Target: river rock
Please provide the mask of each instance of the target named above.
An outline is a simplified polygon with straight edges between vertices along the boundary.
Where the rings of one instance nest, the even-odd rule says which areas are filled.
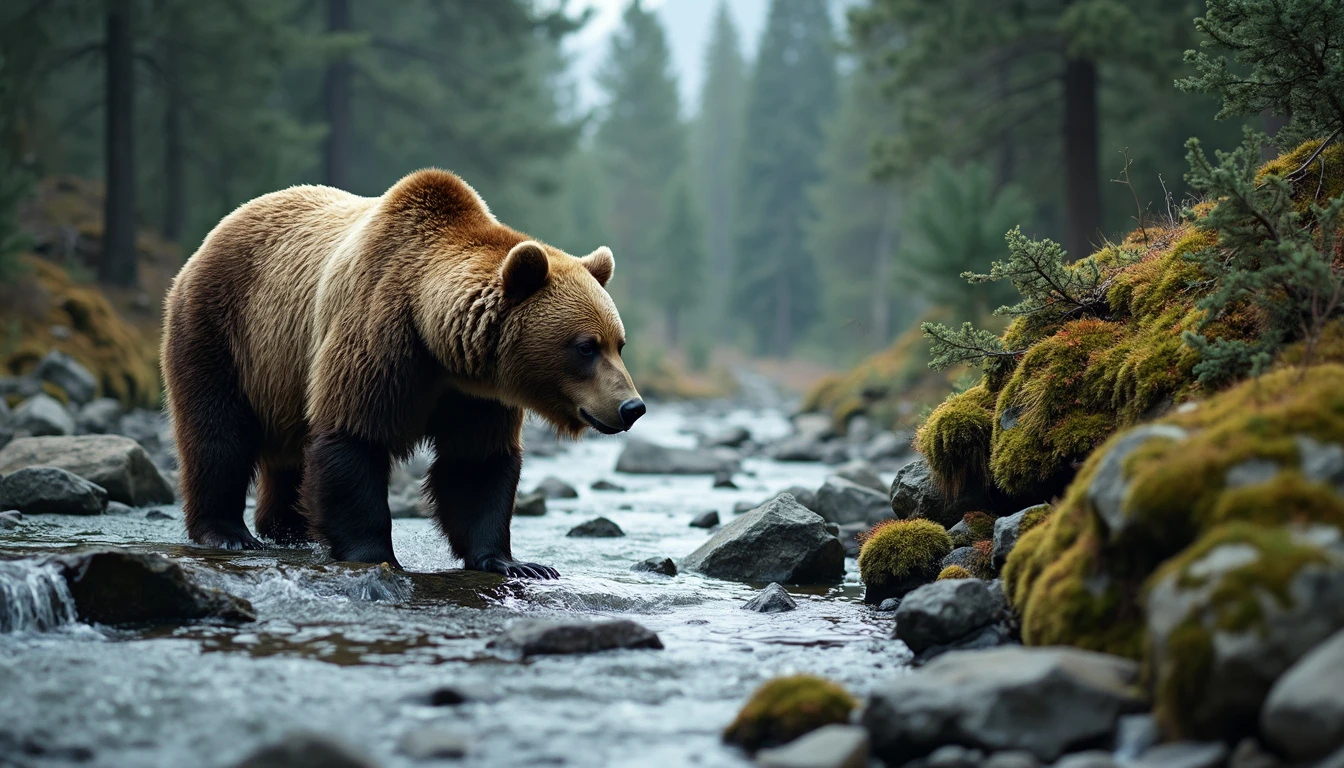
[[[1314,648],[1284,673],[1272,687],[1260,715],[1261,732],[1269,744],[1288,757],[1300,761],[1317,760],[1344,746],[1344,630],[1340,630]]]
[[[632,621],[624,620],[589,622],[572,622],[537,620],[527,620],[516,624],[503,634],[488,643],[488,647],[514,652],[522,656],[583,654],[616,649],[662,649],[663,645],[655,633]]]
[[[450,760],[464,758],[470,749],[471,741],[467,735],[455,729],[436,724],[416,726],[403,735],[399,742],[399,751],[414,760]]]
[[[834,474],[860,486],[876,491],[886,497],[889,490],[888,485],[882,481],[873,465],[865,460],[859,459],[850,461],[837,468]]]
[[[16,432],[34,436],[70,435],[74,433],[76,428],[73,417],[59,401],[44,393],[39,393],[20,403],[13,413],[12,425]]]
[[[1220,742],[1194,742],[1182,741],[1157,745],[1144,752],[1138,759],[1128,764],[1127,768],[1221,768],[1226,764],[1228,756],[1228,747]]]
[[[160,555],[112,549],[60,556],[54,560],[62,569],[81,620],[110,625],[139,624],[170,624],[212,618],[233,622],[253,621],[256,617],[250,602],[220,590],[201,586],[178,564]]]
[[[840,476],[830,476],[816,493],[815,511],[826,520],[840,524],[859,523],[873,524],[891,516],[889,499],[884,494]]]
[[[737,461],[726,457],[711,449],[688,449],[663,446],[638,438],[630,438],[619,457],[615,468],[617,472],[632,474],[706,474],[713,475],[724,469],[732,471],[737,469]]]
[[[571,528],[566,536],[576,538],[612,538],[625,536],[624,532],[617,524],[605,517],[598,517]]]
[[[869,741],[867,732],[861,727],[852,725],[830,724],[812,731],[791,742],[780,747],[761,749],[755,756],[756,764],[762,768],[865,768],[868,763]]]
[[[1066,647],[1030,648],[1011,646],[982,651],[944,654],[917,671],[902,675],[874,689],[862,719],[872,738],[874,753],[888,763],[897,765],[927,754],[943,744],[956,744],[990,751],[1027,750],[1043,761],[1053,761],[1068,751],[1108,738],[1121,714],[1142,710],[1144,703],[1133,688],[1139,671],[1136,663],[1118,657]]]
[[[1161,741],[1161,733],[1154,716],[1149,712],[1122,716],[1117,724],[1115,737],[1114,756],[1121,761],[1132,761]]]
[[[152,455],[160,451],[165,442],[166,418],[161,411],[135,408],[122,415],[117,430],[120,434],[136,441]]]
[[[768,452],[771,457],[778,461],[787,462],[814,462],[821,461],[827,444],[816,438],[795,435],[781,440],[772,445]]]
[[[817,507],[816,492],[802,486],[792,486],[781,492],[792,495],[797,503],[809,510],[815,512]],[[767,499],[761,503],[767,503],[771,499]]]
[[[720,524],[720,518],[717,510],[709,510],[698,514],[692,519],[689,525],[694,528],[709,529],[714,527]]]
[[[1021,750],[1009,750],[995,753],[991,755],[982,763],[980,768],[1040,768],[1040,762],[1032,753]]]
[[[280,742],[263,747],[236,765],[235,768],[379,768],[373,760],[356,749],[335,737],[317,733],[298,732],[287,735]]]
[[[76,418],[77,431],[82,434],[104,434],[116,431],[123,411],[120,402],[112,398],[97,398],[81,407]]]
[[[533,489],[532,494],[539,494],[546,499],[569,499],[578,497],[578,492],[573,486],[560,479],[553,476],[547,476]]]
[[[741,426],[730,426],[705,437],[700,444],[705,447],[739,448],[751,439],[750,431],[746,428]]]
[[[990,624],[995,619],[996,607],[984,582],[977,579],[954,579],[936,581],[919,587],[905,595],[895,613],[896,625],[895,635],[917,654],[933,646],[951,644]]]
[[[790,418],[793,428],[793,436],[820,442],[827,440],[835,436],[834,423],[829,415],[817,412],[797,413]]]
[[[624,492],[627,488],[604,479],[599,479],[591,484],[590,489],[594,491],[605,492]]]
[[[64,469],[104,488],[110,499],[135,506],[172,503],[174,499],[172,490],[143,447],[130,438],[116,435],[91,435],[72,437],[39,437],[17,438],[0,450],[0,473],[7,474],[29,466],[52,466]]]
[[[953,525],[960,519],[960,515],[944,515],[944,497],[932,477],[931,471],[926,460],[918,459],[899,469],[890,489],[889,497],[892,513],[899,519],[922,517],[937,521],[946,526]],[[955,517],[945,521],[943,517]]]
[[[5,476],[0,482],[0,508],[14,509],[26,514],[98,515],[104,512],[108,502],[108,494],[103,488],[63,469],[55,467],[29,467]]]
[[[801,505],[789,494],[782,494],[754,510],[743,514],[721,528],[704,544],[684,559],[682,567],[716,578],[752,582],[778,582],[788,584],[819,584],[840,582],[844,573],[844,546],[825,527],[825,520]]]
[[[864,459],[871,462],[879,462],[902,458],[912,452],[910,434],[901,435],[888,431],[882,431],[858,451],[859,455]]]
[[[954,565],[965,569],[973,574],[982,569],[984,559],[980,552],[972,546],[961,546],[952,550],[940,563],[940,570]]]
[[[721,469],[716,473],[712,484],[712,488],[719,489],[737,489],[738,487],[733,480],[733,471],[726,469]]]
[[[73,403],[80,405],[90,402],[95,396],[97,389],[97,380],[90,371],[68,354],[58,350],[51,350],[39,361],[32,374],[33,378],[51,383],[63,391]]]
[[[520,495],[515,502],[514,514],[518,516],[528,516],[532,517],[543,516],[547,513],[546,497],[539,493],[534,492],[532,493]]]
[[[651,557],[633,565],[631,570],[638,572],[646,572],[655,573],[668,576],[676,576],[678,571],[675,562],[669,558]]]
[[[742,606],[743,609],[760,613],[778,613],[791,611],[797,608],[796,602],[779,583],[771,583],[754,597]]]
[[[991,566],[996,572],[1002,568],[1020,536],[1020,528],[1028,510],[1024,509],[1014,514],[996,519],[994,523],[991,556]]]
[[[1117,763],[1112,754],[1103,750],[1087,750],[1066,755],[1054,763],[1052,768],[1117,768]]]

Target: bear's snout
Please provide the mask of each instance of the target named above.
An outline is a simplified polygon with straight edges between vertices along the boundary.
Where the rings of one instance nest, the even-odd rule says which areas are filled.
[[[638,419],[646,413],[646,407],[643,401],[637,397],[623,401],[619,407],[619,414],[625,430],[629,430]]]

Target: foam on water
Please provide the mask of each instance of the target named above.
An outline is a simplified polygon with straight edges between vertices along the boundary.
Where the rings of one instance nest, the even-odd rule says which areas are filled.
[[[66,581],[56,566],[34,560],[0,561],[0,633],[48,632],[73,625],[77,617],[75,605]]]

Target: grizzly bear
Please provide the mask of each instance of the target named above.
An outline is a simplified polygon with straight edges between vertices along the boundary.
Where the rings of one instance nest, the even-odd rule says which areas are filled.
[[[180,487],[189,537],[202,545],[237,550],[261,547],[244,523],[245,498],[252,479],[257,478],[256,533],[279,544],[323,540],[335,560],[397,564],[392,547],[388,489],[390,465],[426,441],[436,454],[424,485],[438,524],[466,568],[519,577],[556,578],[555,569],[512,559],[510,525],[522,459],[521,429],[525,410],[534,411],[565,435],[576,436],[587,427],[609,434],[627,430],[646,410],[621,359],[625,330],[605,286],[614,272],[613,256],[605,246],[579,259],[502,225],[472,188],[449,171],[423,170],[405,177],[377,199],[319,186],[297,186],[249,201],[218,223],[178,274],[168,295],[161,356],[180,465]]]

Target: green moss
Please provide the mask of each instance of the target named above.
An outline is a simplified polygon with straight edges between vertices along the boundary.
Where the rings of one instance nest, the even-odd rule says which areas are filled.
[[[1022,637],[1027,645],[1051,645],[1066,644],[1097,651],[1133,658],[1139,658],[1142,645],[1143,627],[1142,616],[1123,586],[1098,569],[1095,554],[1099,545],[1097,531],[1089,530],[1059,557],[1045,566],[1032,586],[1031,595],[1022,613]]]
[[[857,706],[857,702],[843,687],[821,678],[809,675],[795,675],[769,681],[757,690],[723,734],[723,741],[741,746],[749,751],[784,744],[825,725],[848,722],[851,711]]]
[[[1165,653],[1176,662],[1168,667],[1153,683],[1154,715],[1162,731],[1173,736],[1189,732],[1191,704],[1201,700],[1211,671],[1214,652],[1211,633],[1196,620],[1187,620],[1172,631]],[[1145,664],[1145,676],[1151,676],[1151,664]]]
[[[971,532],[972,541],[992,540],[995,520],[987,513],[980,511],[966,513],[962,518]]]
[[[988,466],[993,428],[994,396],[983,383],[947,399],[935,409],[917,432],[915,440],[916,449],[925,456],[932,472],[946,496],[954,498],[969,485],[986,485],[988,478]]]
[[[861,577],[866,587],[864,601],[876,603],[887,597],[899,596],[913,588],[936,578],[942,561],[952,550],[951,540],[946,530],[939,524],[922,518],[914,518],[906,520],[891,520],[874,527],[867,535],[860,550],[858,562]]]
[[[1019,536],[1030,531],[1048,519],[1052,511],[1052,507],[1048,504],[1041,504],[1030,508],[1026,512],[1019,526]]]
[[[968,579],[973,578],[972,574],[966,569],[957,565],[949,565],[938,574],[937,580],[949,580]]]

